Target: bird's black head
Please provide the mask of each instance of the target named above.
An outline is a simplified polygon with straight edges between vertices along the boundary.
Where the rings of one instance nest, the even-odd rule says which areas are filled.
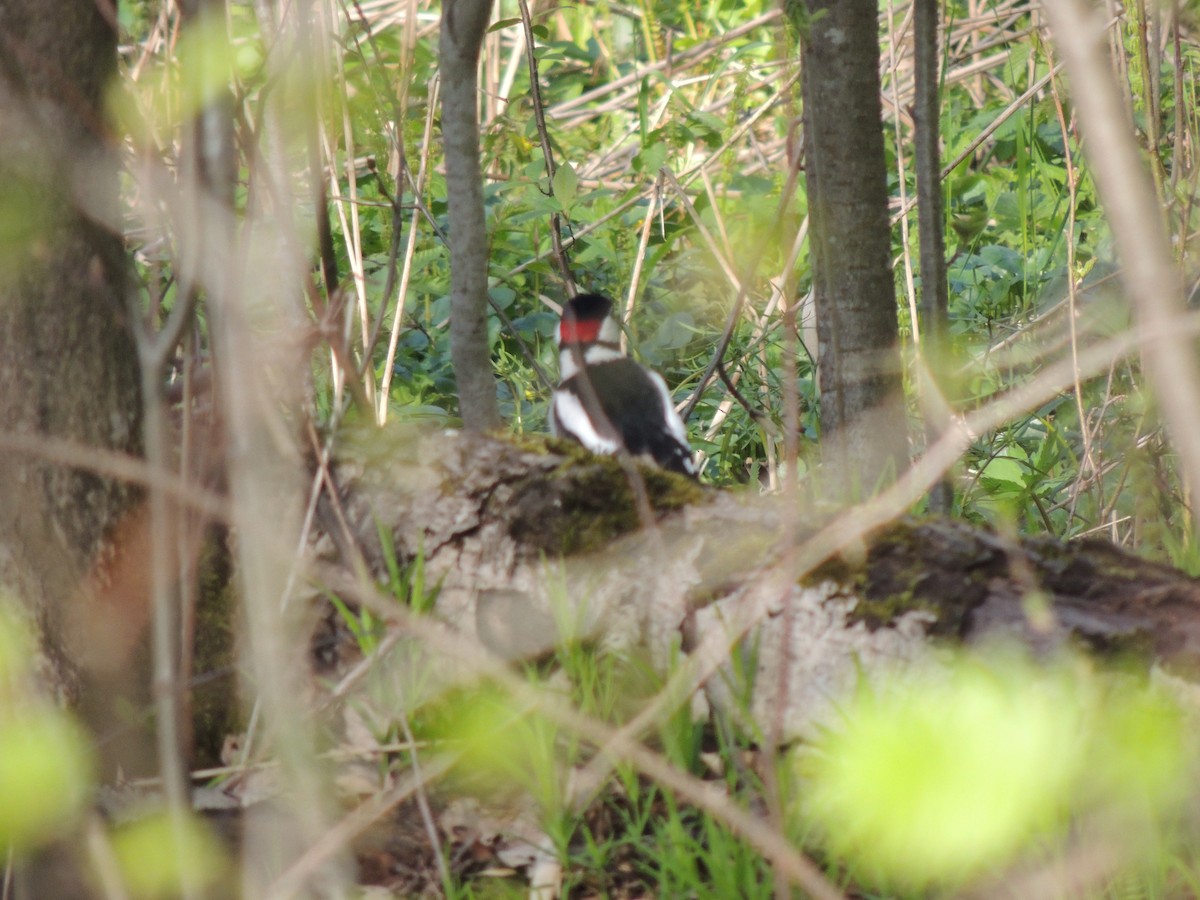
[[[584,293],[576,296],[569,300],[564,310],[564,316],[569,316],[586,321],[598,321],[608,317],[611,313],[614,305],[612,299],[604,295],[596,293]]]
[[[614,336],[601,333],[613,310],[613,301],[605,295],[594,293],[578,294],[568,301],[563,308],[562,317],[559,327],[559,344],[587,344],[602,340],[612,340]],[[615,323],[607,329],[616,332]]]

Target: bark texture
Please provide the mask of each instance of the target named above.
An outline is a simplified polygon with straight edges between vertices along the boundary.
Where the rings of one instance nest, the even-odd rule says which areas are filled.
[[[105,145],[102,93],[117,63],[115,23],[106,20],[95,0],[63,0],[49,16],[45,5],[31,0],[0,2],[0,236],[0,427],[14,433],[45,435],[79,444],[137,453],[140,443],[139,371],[134,343],[126,320],[123,241],[107,224],[116,221],[117,162]],[[124,484],[91,471],[51,463],[35,455],[0,454],[0,586],[15,595],[35,619],[52,657],[62,663],[61,617],[90,563],[103,556],[105,534],[131,499]],[[70,666],[58,665],[49,674],[60,694],[73,692]]]
[[[492,0],[446,0],[440,31],[440,66],[442,101],[442,126],[447,174],[447,195],[450,224],[451,284],[451,350],[464,428],[483,432],[501,425],[487,331],[488,288],[487,282],[488,250],[482,191],[479,142],[477,70],[481,45],[491,11]]]
[[[915,103],[915,159],[917,180],[921,291],[921,348],[931,381],[925,391],[938,390],[943,370],[948,367],[948,290],[946,270],[945,225],[940,156],[940,71],[939,30],[941,22],[941,3],[937,0],[913,0]],[[952,507],[953,491],[949,480],[942,479],[930,491],[930,510],[947,514]],[[934,443],[945,430],[945,422],[937,420],[935,410],[941,410],[941,402],[928,400],[924,404],[926,443]]]
[[[834,492],[869,492],[907,464],[906,430],[897,339],[897,314],[891,270],[885,163],[880,99],[877,5],[869,0],[804,0],[800,24],[807,156],[806,165],[817,325],[823,456]],[[801,9],[798,3],[790,6],[794,16]]]
[[[948,330],[948,290],[946,279],[944,206],[942,196],[940,150],[940,69],[939,30],[941,22],[941,4],[936,0],[913,0],[914,22],[915,132],[914,136],[917,180],[922,314],[922,344],[931,365],[936,366],[941,359]]]

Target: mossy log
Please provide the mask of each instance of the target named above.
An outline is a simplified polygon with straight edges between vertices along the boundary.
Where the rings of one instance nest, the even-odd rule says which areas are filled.
[[[1039,655],[1068,643],[1094,653],[1127,655],[1187,675],[1200,657],[1200,581],[1094,538],[1065,544],[1044,538],[1012,538],[952,520],[897,520],[864,536],[854,549],[805,572],[794,568],[786,534],[797,547],[829,520],[829,512],[789,513],[779,498],[706,488],[682,477],[643,467],[634,479],[618,460],[593,456],[561,442],[529,438],[516,441],[407,427],[348,444],[334,470],[340,497],[324,520],[338,523],[317,550],[326,565],[358,553],[376,577],[387,571],[388,543],[401,563],[423,556],[427,583],[441,583],[436,613],[446,624],[508,659],[538,656],[562,640],[595,640],[622,647],[640,645],[662,667],[678,647],[726,656],[731,645],[752,646],[754,663],[739,682],[728,665],[707,682],[710,699],[734,707],[740,695],[753,714],[782,716],[784,737],[804,735],[857,680],[926,661],[950,643],[971,643],[1003,635],[1020,640]],[[656,522],[644,528],[634,500],[640,479]],[[781,682],[788,696],[774,696]]]

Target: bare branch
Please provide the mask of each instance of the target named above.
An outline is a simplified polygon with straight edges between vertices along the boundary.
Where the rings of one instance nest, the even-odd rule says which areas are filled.
[[[1079,0],[1061,0],[1043,7],[1074,86],[1073,98],[1086,142],[1084,150],[1093,167],[1093,177],[1108,216],[1123,265],[1122,279],[1133,301],[1141,330],[1161,335],[1143,355],[1143,363],[1158,388],[1157,397],[1180,453],[1183,471],[1193,490],[1200,484],[1200,426],[1194,413],[1200,406],[1200,372],[1189,339],[1177,325],[1187,313],[1182,283],[1172,254],[1154,182],[1137,145],[1119,90],[1104,51],[1105,22]]]

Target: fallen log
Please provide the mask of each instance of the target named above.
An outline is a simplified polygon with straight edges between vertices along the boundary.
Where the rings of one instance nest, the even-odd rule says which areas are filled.
[[[706,653],[708,697],[726,707],[743,694],[751,697],[753,715],[781,717],[783,739],[807,735],[856,681],[926,662],[947,646],[1003,638],[1019,641],[1039,656],[1068,644],[1101,656],[1125,655],[1185,677],[1195,670],[1200,648],[1200,580],[1092,537],[1070,543],[1005,535],[950,519],[898,519],[843,543],[840,553],[798,564],[796,551],[835,516],[829,511],[788,509],[779,497],[710,489],[657,469],[631,467],[556,441],[531,438],[508,440],[415,428],[403,428],[346,444],[333,472],[340,491],[323,519],[329,524],[315,549],[325,567],[359,557],[376,578],[386,573],[390,551],[403,563],[422,557],[427,583],[440,583],[435,613],[448,627],[506,659],[536,658],[562,641],[596,641],[612,647],[642,647],[662,669],[677,649]],[[754,648],[752,666],[728,664],[734,647]],[[654,521],[645,524],[636,509],[643,494]]]

